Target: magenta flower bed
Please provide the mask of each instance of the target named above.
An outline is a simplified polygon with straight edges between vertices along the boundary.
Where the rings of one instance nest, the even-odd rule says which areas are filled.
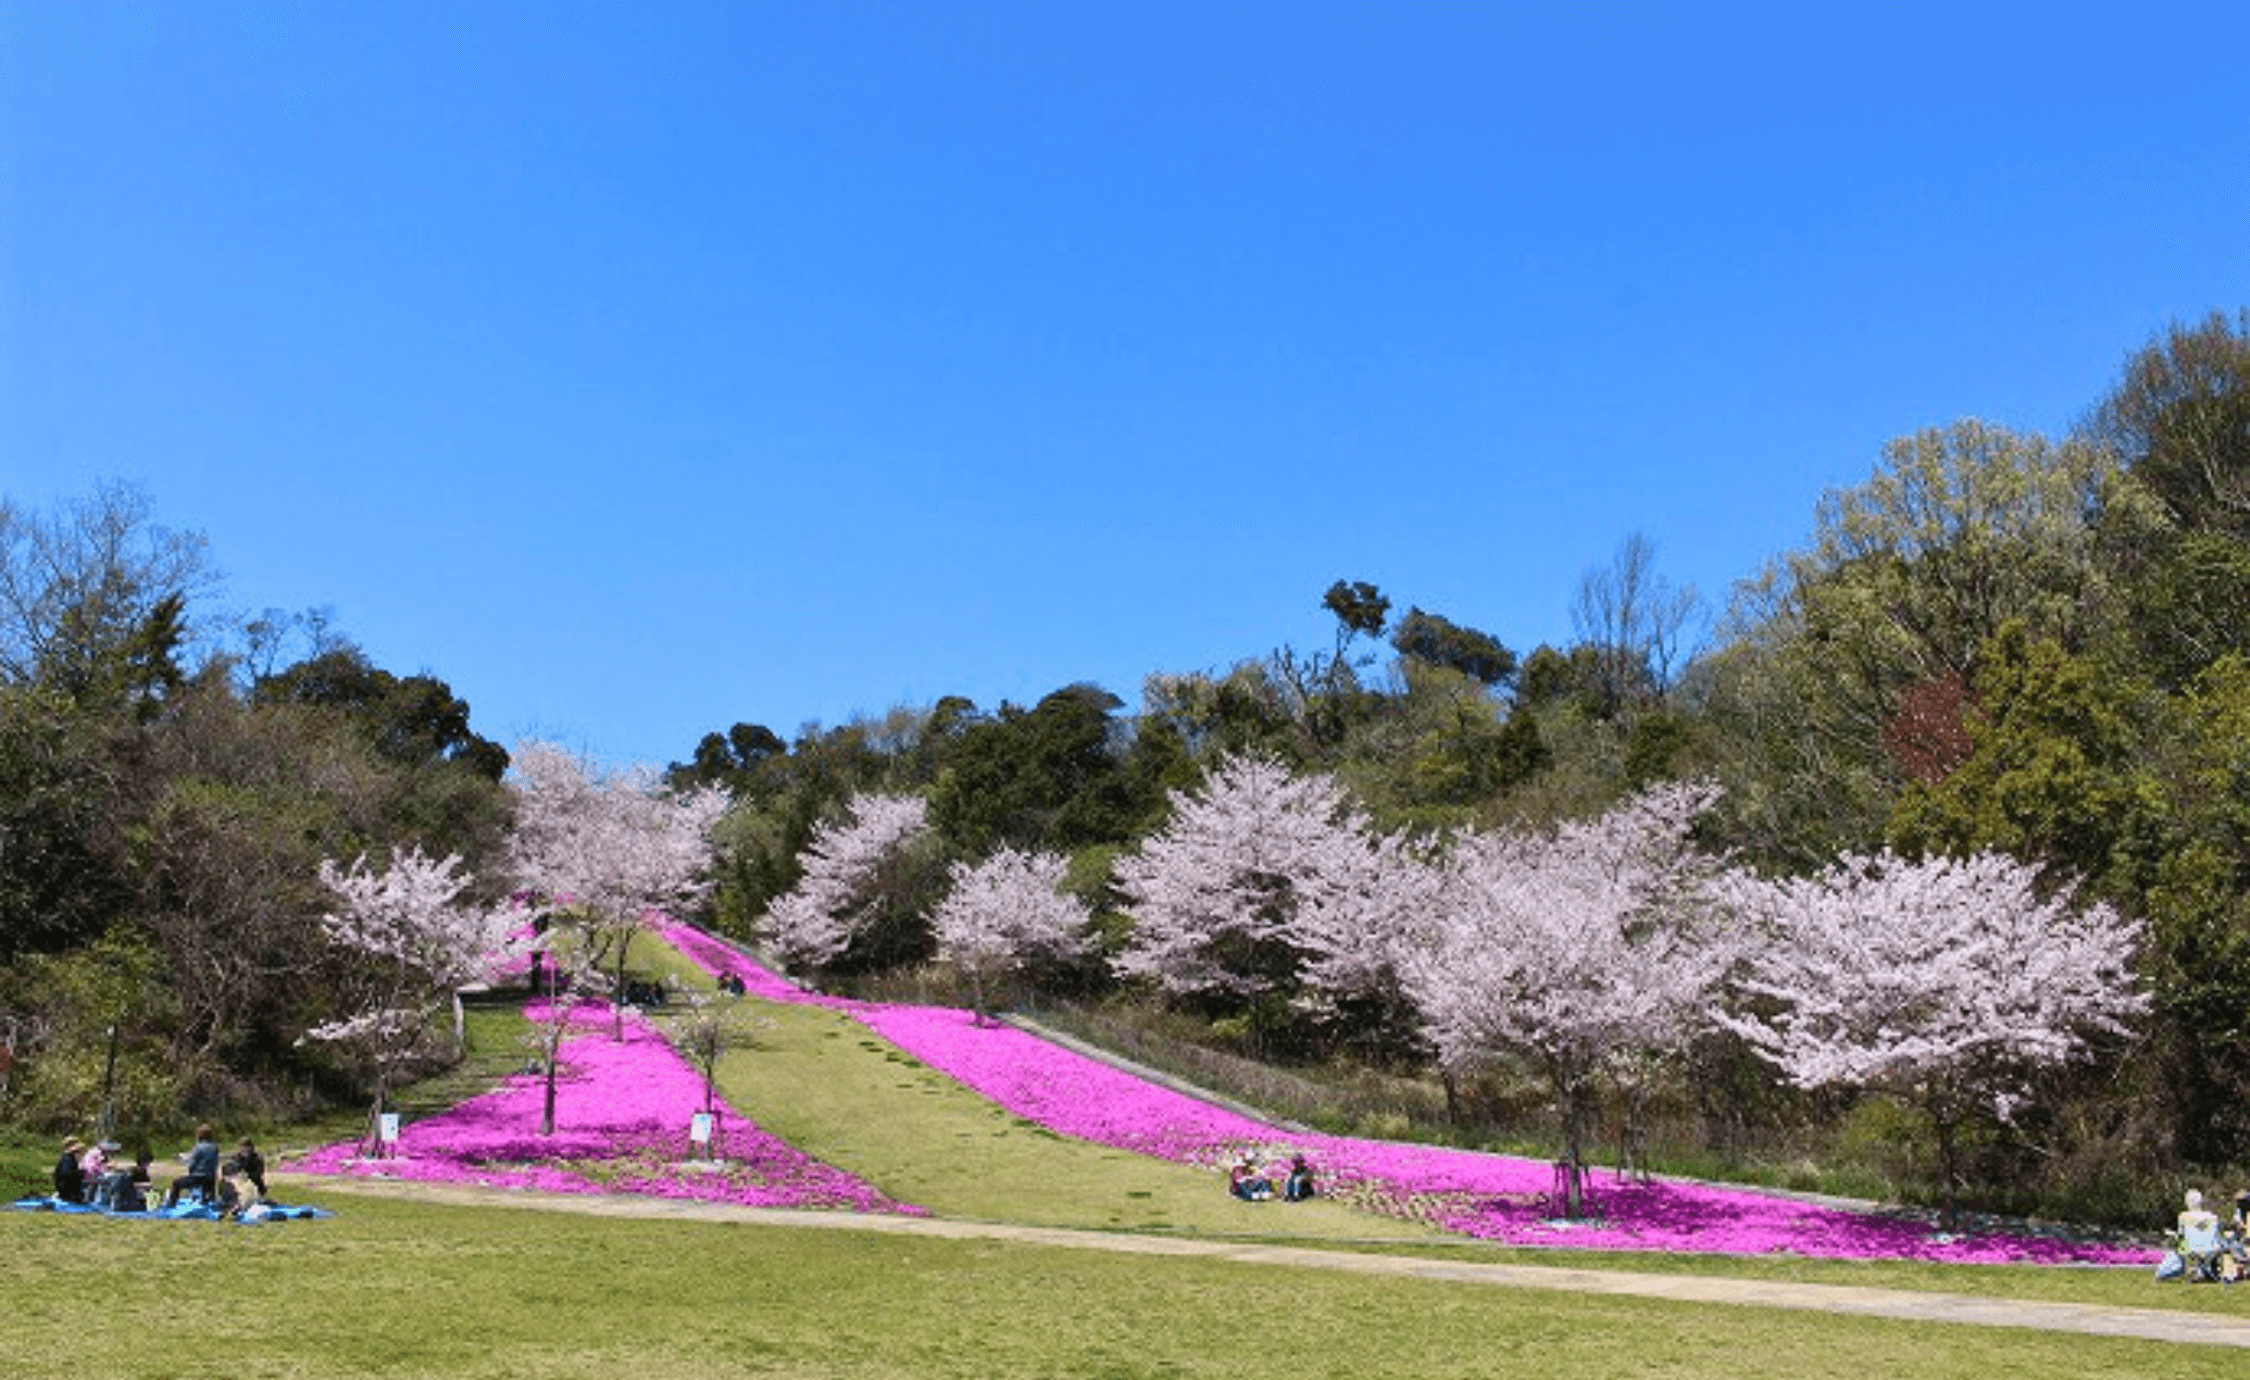
[[[602,1031],[567,1039],[561,1048],[554,1134],[539,1135],[545,1095],[545,1076],[532,1073],[509,1078],[502,1087],[404,1127],[393,1158],[362,1160],[357,1142],[328,1145],[290,1162],[294,1170],[580,1193],[621,1192],[764,1207],[838,1208],[866,1212],[921,1212],[894,1201],[852,1176],[808,1158],[718,1101],[713,1104],[723,1165],[691,1165],[690,1121],[705,1106],[702,1079],[643,1018],[629,1013],[623,1041],[609,1038],[609,1008],[590,1004],[573,1018]]]
[[[1784,1252],[1837,1258],[1903,1258],[1962,1263],[2068,1263],[2153,1265],[2157,1253],[2143,1248],[2009,1234],[1947,1236],[1910,1217],[1815,1204],[1787,1196],[1674,1181],[1628,1185],[1597,1173],[1593,1194],[1597,1222],[1555,1222],[1548,1207],[1555,1172],[1548,1162],[1440,1148],[1287,1131],[1159,1086],[1009,1027],[980,1025],[964,1010],[850,1002],[808,994],[731,947],[683,925],[663,929],[662,937],[714,974],[732,972],[756,995],[778,1001],[815,1003],[841,1009],[909,1054],[1009,1110],[1056,1132],[1165,1159],[1220,1169],[1249,1152],[1262,1163],[1298,1152],[1307,1156],[1325,1193],[1353,1206],[1496,1242],[1608,1249],[1748,1253]]]

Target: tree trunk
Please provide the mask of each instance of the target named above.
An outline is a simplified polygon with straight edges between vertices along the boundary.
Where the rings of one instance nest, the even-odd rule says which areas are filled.
[[[613,1040],[620,1041],[624,1040],[624,997],[627,961],[632,933],[627,932],[621,935],[618,945],[615,978],[612,991],[613,1021]]]
[[[1563,1180],[1564,1216],[1566,1220],[1581,1220],[1585,1215],[1584,1179],[1590,1110],[1588,1103],[1589,1081],[1575,1079],[1558,1070],[1551,1078],[1561,1117],[1564,1146],[1559,1169]]]
[[[363,1158],[384,1158],[384,1142],[382,1136],[382,1118],[386,1108],[388,1076],[386,1072],[379,1072],[368,1125],[366,1145],[363,1149]]]
[[[1956,1186],[1957,1180],[1955,1118],[1949,1100],[1934,1092],[1926,1099],[1926,1107],[1931,1118],[1937,1153],[1937,1170],[1940,1182],[1943,1223],[1947,1231],[1956,1231],[1959,1219]]]

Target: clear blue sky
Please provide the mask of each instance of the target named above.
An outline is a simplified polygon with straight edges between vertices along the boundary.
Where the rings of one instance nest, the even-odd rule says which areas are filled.
[[[1137,703],[1142,678],[1328,642],[1321,591],[1345,577],[1528,647],[1569,638],[1572,590],[1632,530],[1654,540],[1663,573],[1713,596],[1807,534],[1820,492],[1866,478],[1886,438],[1971,415],[2026,429],[2065,430],[2165,323],[2250,302],[2250,6],[1820,6],[871,0],[866,3],[0,3],[0,494],[42,507],[113,477],[142,482],[165,523],[208,532],[232,609],[326,607],[382,667],[450,680],[488,737],[550,736],[616,762],[684,759],[702,733],[747,719],[781,731],[960,693],[989,708],[1090,679]]]

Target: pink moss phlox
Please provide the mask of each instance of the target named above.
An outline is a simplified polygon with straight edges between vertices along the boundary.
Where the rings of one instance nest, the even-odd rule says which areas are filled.
[[[325,1146],[291,1162],[295,1170],[577,1193],[617,1191],[754,1206],[836,1208],[867,1212],[917,1213],[839,1169],[811,1160],[720,1101],[714,1103],[722,1165],[690,1165],[689,1121],[706,1105],[703,1081],[644,1018],[630,1014],[623,1041],[608,1038],[608,1007],[582,1002],[570,1014],[571,1025],[602,1029],[564,1041],[557,1070],[556,1123],[552,1135],[539,1134],[546,1090],[544,1074],[513,1075],[497,1089],[405,1126],[392,1157],[366,1161],[355,1142]],[[545,1007],[535,1003],[525,1014],[543,1020]]]
[[[842,1010],[896,1046],[1016,1115],[1058,1133],[1181,1163],[1220,1168],[1247,1152],[1262,1158],[1303,1152],[1315,1168],[1324,1192],[1355,1207],[1493,1241],[1606,1249],[1913,1259],[1960,1263],[2064,1263],[2150,1265],[2156,1256],[2146,1248],[2004,1233],[1948,1236],[1909,1216],[1857,1210],[1751,1190],[1667,1180],[1645,1184],[1618,1182],[1597,1172],[1592,1192],[1598,1220],[1570,1223],[1550,1218],[1555,1168],[1547,1161],[1288,1130],[1222,1109],[1007,1026],[983,1026],[964,1010],[847,1001],[805,992],[720,940],[679,924],[661,929],[662,937],[708,971],[740,977],[747,991],[771,1001],[819,1005]]]

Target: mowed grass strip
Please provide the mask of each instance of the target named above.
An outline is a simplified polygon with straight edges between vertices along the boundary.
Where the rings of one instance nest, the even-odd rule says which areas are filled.
[[[1357,1213],[1330,1201],[1244,1203],[1228,1195],[1223,1174],[1064,1137],[1006,1111],[918,1061],[836,1010],[742,998],[734,1008],[739,1028],[755,1043],[729,1052],[719,1065],[719,1088],[727,1103],[800,1150],[874,1184],[892,1197],[950,1217],[1108,1230],[1238,1234],[1309,1240],[1429,1241],[1437,1234],[1422,1225]]]
[[[250,1227],[9,1215],[0,1226],[0,1286],[11,1303],[0,1331],[0,1363],[12,1380],[324,1377],[602,1377],[641,1375],[890,1377],[1223,1377],[1239,1380],[1536,1374],[1547,1380],[1764,1375],[1862,1377],[2235,1376],[2241,1357],[2217,1348],[1337,1274],[1275,1265],[1101,1254],[1028,1245],[423,1204],[351,1194],[332,1220]]]

